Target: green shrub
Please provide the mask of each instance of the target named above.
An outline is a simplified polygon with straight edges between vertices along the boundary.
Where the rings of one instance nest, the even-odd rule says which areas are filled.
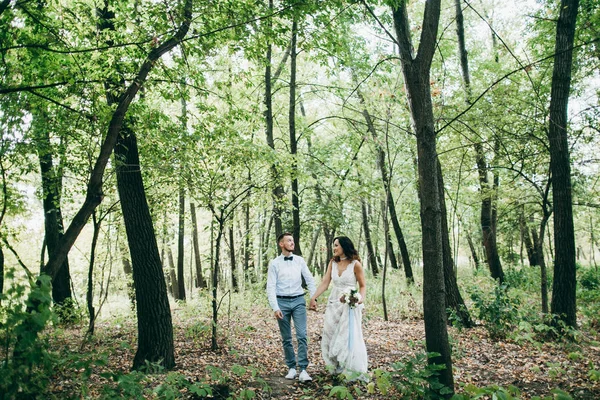
[[[37,283],[31,283],[29,290],[25,284],[16,283],[13,270],[7,272],[7,278],[15,281],[0,298],[2,302],[0,309],[0,345],[3,350],[4,359],[0,361],[0,399],[34,398],[43,395],[46,391],[53,368],[54,360],[53,355],[48,352],[48,343],[39,334],[54,316],[50,308],[51,302],[50,277],[41,275]]]
[[[374,371],[375,383],[382,393],[386,394],[389,390],[391,386],[404,398],[419,399],[431,399],[444,398],[445,394],[451,393],[451,390],[440,384],[438,379],[439,371],[445,369],[445,365],[429,364],[427,358],[440,356],[438,353],[419,353],[414,356],[403,361],[391,364],[392,371],[390,372],[379,370]]]
[[[505,284],[494,286],[493,293],[488,294],[483,292],[478,288],[472,289],[471,298],[477,311],[478,318],[482,321],[491,338],[495,340],[506,338],[519,321],[519,312],[520,302],[518,299],[510,297]]]

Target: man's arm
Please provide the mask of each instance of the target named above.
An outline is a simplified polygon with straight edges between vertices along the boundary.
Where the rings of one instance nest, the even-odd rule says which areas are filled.
[[[302,257],[301,261],[302,267],[301,272],[307,285],[311,297],[315,294],[316,290],[316,285],[313,277],[306,263]]]
[[[266,291],[269,303],[273,311],[278,311],[279,308],[276,296],[276,292],[277,274],[275,265],[271,262],[270,262],[268,270]]]

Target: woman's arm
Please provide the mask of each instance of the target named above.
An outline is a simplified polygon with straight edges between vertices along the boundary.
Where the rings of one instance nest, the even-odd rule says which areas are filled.
[[[354,273],[358,283],[359,288],[359,292],[361,296],[361,300],[357,303],[361,305],[364,301],[366,294],[366,282],[364,272],[362,265],[360,261],[356,261],[355,265],[354,266]]]

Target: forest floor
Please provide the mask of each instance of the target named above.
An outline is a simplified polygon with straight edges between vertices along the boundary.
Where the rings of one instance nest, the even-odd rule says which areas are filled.
[[[175,306],[173,310],[177,372],[192,382],[207,381],[225,383],[221,388],[240,398],[240,389],[252,389],[258,399],[322,399],[329,398],[332,387],[342,384],[326,372],[320,353],[320,333],[323,322],[323,309],[309,313],[308,319],[310,364],[308,371],[314,381],[305,383],[283,379],[287,369],[284,364],[278,328],[271,311],[261,305],[250,309],[232,309],[221,312],[218,334],[218,351],[211,351],[211,321],[190,313],[189,306]],[[542,342],[531,340],[518,343],[491,340],[482,327],[459,331],[450,327],[450,337],[453,353],[455,388],[458,393],[463,393],[465,386],[470,384],[480,388],[490,385],[496,385],[506,388],[512,385],[519,389],[521,399],[529,399],[534,396],[553,396],[552,389],[560,389],[568,393],[575,399],[600,399],[600,382],[590,377],[590,370],[600,369],[600,346],[596,337],[582,337],[576,342]],[[386,321],[379,315],[370,315],[367,308],[364,315],[363,326],[371,372],[377,369],[390,370],[393,363],[406,361],[416,354],[423,353],[424,327],[422,320],[401,319]],[[136,346],[136,326],[131,317],[120,323],[114,321],[97,323],[95,339],[84,346],[84,351],[109,354],[107,365],[95,369],[88,381],[90,398],[100,397],[101,386],[111,383],[99,374],[100,370],[119,371],[125,375],[132,364]],[[392,391],[386,395],[377,388],[370,395],[364,382],[347,386],[354,398],[369,399],[412,398],[417,397]],[[59,374],[53,381],[51,392],[59,398],[68,398],[67,394],[79,391],[77,380]],[[70,348],[77,353],[81,345],[83,331],[66,330],[56,345]],[[235,371],[238,365],[244,367],[238,375],[229,372],[227,378],[216,378],[210,365],[224,371]],[[153,374],[150,386],[156,386],[166,379],[166,374]]]

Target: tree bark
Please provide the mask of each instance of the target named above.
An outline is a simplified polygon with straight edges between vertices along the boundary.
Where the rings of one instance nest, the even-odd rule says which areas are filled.
[[[365,241],[367,248],[368,254],[369,266],[373,274],[373,276],[377,276],[379,272],[379,268],[377,264],[376,254],[375,253],[370,233],[368,213],[367,204],[365,199],[361,199],[363,230],[365,234]]]
[[[168,289],[171,295],[176,299],[179,297],[178,290],[179,290],[177,277],[176,274],[176,266],[174,260],[173,253],[170,245],[167,249],[167,254],[169,262],[168,285]]]
[[[90,258],[88,272],[88,277],[86,297],[86,301],[89,317],[88,331],[87,334],[91,336],[94,334],[95,322],[96,315],[95,310],[93,303],[93,275],[95,259],[95,254],[99,235],[100,231],[100,222],[96,217],[95,211],[92,215],[93,223],[93,233],[91,246],[90,251]]]
[[[233,290],[238,293],[239,287],[237,276],[237,271],[236,258],[235,249],[234,238],[233,219],[230,226],[228,230],[229,236],[230,263],[231,268],[232,284]]]
[[[498,254],[496,237],[494,229],[493,216],[493,200],[492,189],[490,186],[488,178],[488,168],[484,153],[482,143],[478,142],[475,145],[478,171],[480,184],[481,204],[480,220],[483,244],[485,251],[486,259],[492,278],[502,283],[504,280],[504,275],[500,259]]]
[[[136,137],[132,131],[124,131],[115,148],[117,185],[130,251],[136,297],[138,328],[138,347],[133,363],[133,369],[144,368],[146,361],[159,363],[169,369],[175,366],[172,320],[165,281],[156,238],[142,180]]]
[[[296,14],[294,14],[292,24],[292,35],[290,49],[290,83],[289,106],[289,132],[291,160],[291,170],[292,178],[291,182],[292,196],[292,222],[293,220],[292,233],[295,244],[295,254],[302,255],[300,240],[300,227],[301,229],[300,216],[299,185],[298,182],[297,151],[296,124],[296,87],[297,53],[296,49],[297,43],[297,36],[298,24]]]
[[[50,258],[55,255],[64,231],[63,219],[61,208],[61,185],[62,178],[53,163],[52,147],[47,127],[42,127],[37,137],[38,143],[37,147],[40,166],[43,196],[43,202],[45,229],[45,237],[44,241],[48,251],[48,257]],[[72,298],[71,287],[71,281],[68,257],[65,257],[53,280],[52,289],[52,297],[55,304],[61,304],[67,299]],[[51,275],[44,267],[41,272]]]
[[[193,231],[192,235],[194,254],[196,274],[196,288],[207,288],[207,283],[203,275],[199,245],[198,236],[198,228],[195,204],[190,201],[190,210],[192,223],[192,227]]]
[[[554,215],[554,230],[555,252],[554,275],[551,308],[552,313],[569,326],[576,327],[577,323],[576,310],[576,260],[572,202],[572,194],[569,145],[567,128],[568,122],[568,106],[572,69],[573,46],[579,5],[579,0],[561,0],[560,15],[557,23],[554,65],[552,78],[548,136],[550,145]]]
[[[521,236],[525,246],[528,258],[529,266],[538,266],[539,264],[536,251],[536,247],[535,247],[530,234],[530,230],[527,223],[524,213],[524,207],[523,205],[520,217],[520,226]]]
[[[212,325],[211,348],[214,352],[218,349],[217,338],[218,316],[218,309],[217,298],[220,255],[221,240],[223,233],[223,221],[220,219],[216,219],[219,225],[217,235],[215,242],[215,248],[214,259],[212,267],[212,301],[211,299],[213,318]]]
[[[272,98],[272,75],[271,71],[272,65],[272,44],[268,41],[266,55],[265,78],[265,104],[266,140],[269,147],[275,152],[273,121]],[[271,173],[273,180],[273,187],[272,191],[273,203],[273,220],[275,227],[275,238],[283,233],[283,227],[281,219],[284,190],[280,182],[279,172],[275,164],[271,164]],[[267,34],[267,41],[272,27],[271,20],[267,18],[267,29],[269,34]],[[269,12],[273,12],[273,0],[269,0]],[[271,243],[268,239],[265,243]]]
[[[445,201],[443,175],[441,165],[438,158],[438,181],[440,196],[441,219],[442,229],[442,243],[444,274],[444,280],[446,296],[446,310],[453,310],[463,326],[469,328],[474,326],[472,319],[460,292],[457,282],[454,261],[452,256],[447,219],[447,210]]]
[[[131,304],[131,310],[135,310],[135,290],[133,282],[133,272],[130,260],[129,252],[127,247],[120,243],[121,255],[120,253],[124,273],[127,281],[126,285],[127,287],[127,295],[130,300]]]
[[[452,368],[451,352],[448,337],[446,315],[441,212],[437,164],[436,135],[430,88],[430,68],[437,41],[437,35],[440,13],[440,0],[430,0],[425,3],[421,36],[417,55],[413,59],[406,3],[402,2],[396,6],[392,6],[393,17],[399,49],[400,58],[413,125],[417,140],[419,184],[421,204],[420,212],[421,216],[423,260],[423,304],[427,352],[438,352],[439,356],[429,358],[429,363],[445,365],[445,369],[439,371],[439,382],[451,391],[445,397],[451,397],[454,391],[454,382]]]
[[[179,184],[179,194],[178,198],[179,200],[178,223],[178,235],[177,258],[177,285],[178,287],[176,300],[186,301],[186,296],[184,272],[184,247],[185,225],[185,194],[184,183],[180,177]]]

